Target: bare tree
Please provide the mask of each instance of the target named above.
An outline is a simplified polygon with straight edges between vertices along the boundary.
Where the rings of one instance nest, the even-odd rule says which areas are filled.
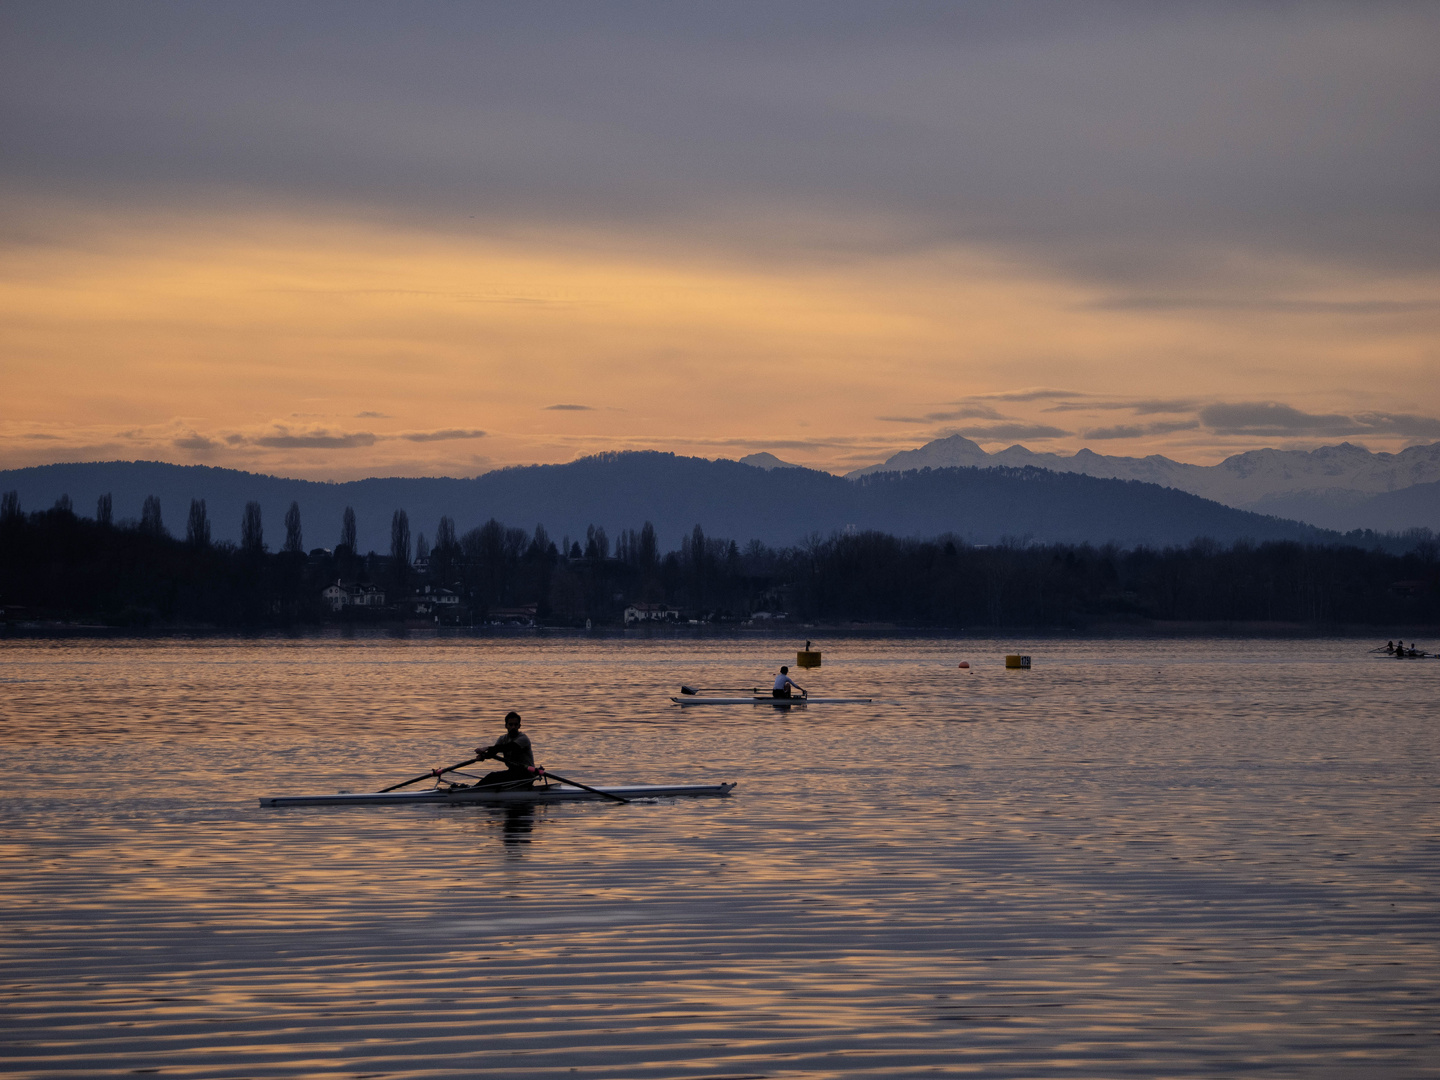
[[[73,504],[69,494],[62,494],[56,501],[54,505],[54,509],[61,512],[73,515]]]
[[[255,501],[248,501],[245,506],[242,519],[241,538],[242,549],[248,552],[259,553],[265,550],[263,531],[261,508],[259,503]]]
[[[592,526],[587,526],[587,542],[585,552],[587,557],[603,560],[608,558],[610,550],[609,540],[605,529],[601,526]]]
[[[638,560],[641,567],[648,570],[654,567],[658,562],[659,558],[658,543],[652,522],[646,521],[640,532],[638,548]]]
[[[415,554],[417,562],[428,559],[431,551],[430,546],[423,532],[417,535],[415,546]]]
[[[211,531],[204,499],[192,499],[190,506],[186,531],[186,542],[192,547],[199,549],[207,548],[210,544],[211,538]]]
[[[692,601],[698,608],[707,602],[707,575],[706,539],[701,526],[698,522],[694,527],[686,549],[690,566],[692,583]]]
[[[106,492],[97,499],[96,522],[103,527],[111,527],[113,520],[113,501],[111,493]]]
[[[286,536],[283,551],[290,553],[303,553],[303,547],[300,510],[297,502],[292,501],[291,507],[287,510],[285,518]]]
[[[431,551],[431,573],[441,582],[448,582],[456,560],[460,553],[460,546],[456,533],[454,520],[447,516],[441,516],[436,531],[436,539]]]
[[[166,535],[162,519],[160,499],[153,495],[148,495],[143,503],[140,527],[141,533],[152,536],[161,536]]]
[[[355,554],[357,542],[356,517],[352,507],[346,506],[342,520],[342,530],[339,544],[348,548],[351,555]]]
[[[449,552],[453,550],[458,550],[458,544],[454,520],[447,516],[441,516],[436,532],[435,550]]]
[[[408,567],[410,562],[411,542],[408,516],[402,508],[395,511],[392,517],[391,544],[391,557],[397,568]]]
[[[17,520],[21,517],[21,509],[18,491],[12,490],[0,495],[0,520],[8,521]]]

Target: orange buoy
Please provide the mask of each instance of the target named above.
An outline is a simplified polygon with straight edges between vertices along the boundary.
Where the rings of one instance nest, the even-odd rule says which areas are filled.
[[[962,661],[958,664],[958,668],[963,669],[970,669],[970,665],[967,661]]]

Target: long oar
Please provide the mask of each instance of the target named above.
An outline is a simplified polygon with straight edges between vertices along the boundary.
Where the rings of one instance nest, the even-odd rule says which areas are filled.
[[[540,773],[561,782],[624,804],[629,804],[630,800],[619,796],[566,778],[546,769],[541,769]]]
[[[445,773],[454,771],[481,760],[478,756],[443,769],[434,770],[384,789],[379,793],[384,793],[396,790],[427,779],[438,778]]]
[[[753,687],[743,688],[717,688],[713,687],[707,688],[697,688],[686,685],[681,685],[680,690],[683,695],[693,696],[703,692],[716,692],[720,691],[739,692],[744,691],[753,692],[758,692],[758,688]]]

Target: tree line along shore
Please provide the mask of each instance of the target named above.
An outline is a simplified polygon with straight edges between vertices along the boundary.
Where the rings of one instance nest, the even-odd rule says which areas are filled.
[[[767,625],[868,622],[927,628],[1042,627],[1075,628],[1129,621],[1268,623],[1394,627],[1440,624],[1440,545],[1428,530],[1414,530],[1403,553],[1356,545],[1193,541],[1188,545],[1157,548],[1007,542],[979,547],[952,536],[913,540],[871,531],[837,533],[785,548],[708,536],[698,524],[674,551],[661,551],[651,524],[610,535],[593,525],[583,537],[552,539],[542,524],[529,531],[492,520],[461,534],[449,517],[441,517],[431,537],[412,532],[405,510],[393,511],[389,552],[357,552],[354,513],[346,509],[334,547],[305,548],[299,507],[291,504],[278,552],[270,550],[259,504],[246,505],[240,543],[212,542],[204,500],[191,501],[183,539],[166,528],[158,499],[147,499],[139,521],[114,521],[108,497],[100,497],[93,517],[79,515],[64,496],[50,509],[25,512],[13,491],[0,497],[0,612],[10,629],[65,622],[122,627],[271,627],[347,623],[465,626],[510,625],[567,627],[672,623]]]

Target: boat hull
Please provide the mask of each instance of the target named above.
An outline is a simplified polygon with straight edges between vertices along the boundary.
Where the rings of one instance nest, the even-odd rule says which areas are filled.
[[[757,695],[749,697],[715,697],[699,696],[671,697],[673,703],[683,706],[710,705],[761,705],[786,706],[813,704],[868,704],[872,702],[872,698],[844,698],[810,697],[777,698]]]
[[[547,786],[522,789],[478,791],[473,789],[404,791],[365,793],[339,793],[331,795],[260,796],[259,805],[264,807],[442,804],[530,805],[582,801],[610,801],[602,792],[628,800],[686,796],[728,796],[735,783],[708,785],[634,785],[603,788],[590,791],[564,784],[553,783]]]

